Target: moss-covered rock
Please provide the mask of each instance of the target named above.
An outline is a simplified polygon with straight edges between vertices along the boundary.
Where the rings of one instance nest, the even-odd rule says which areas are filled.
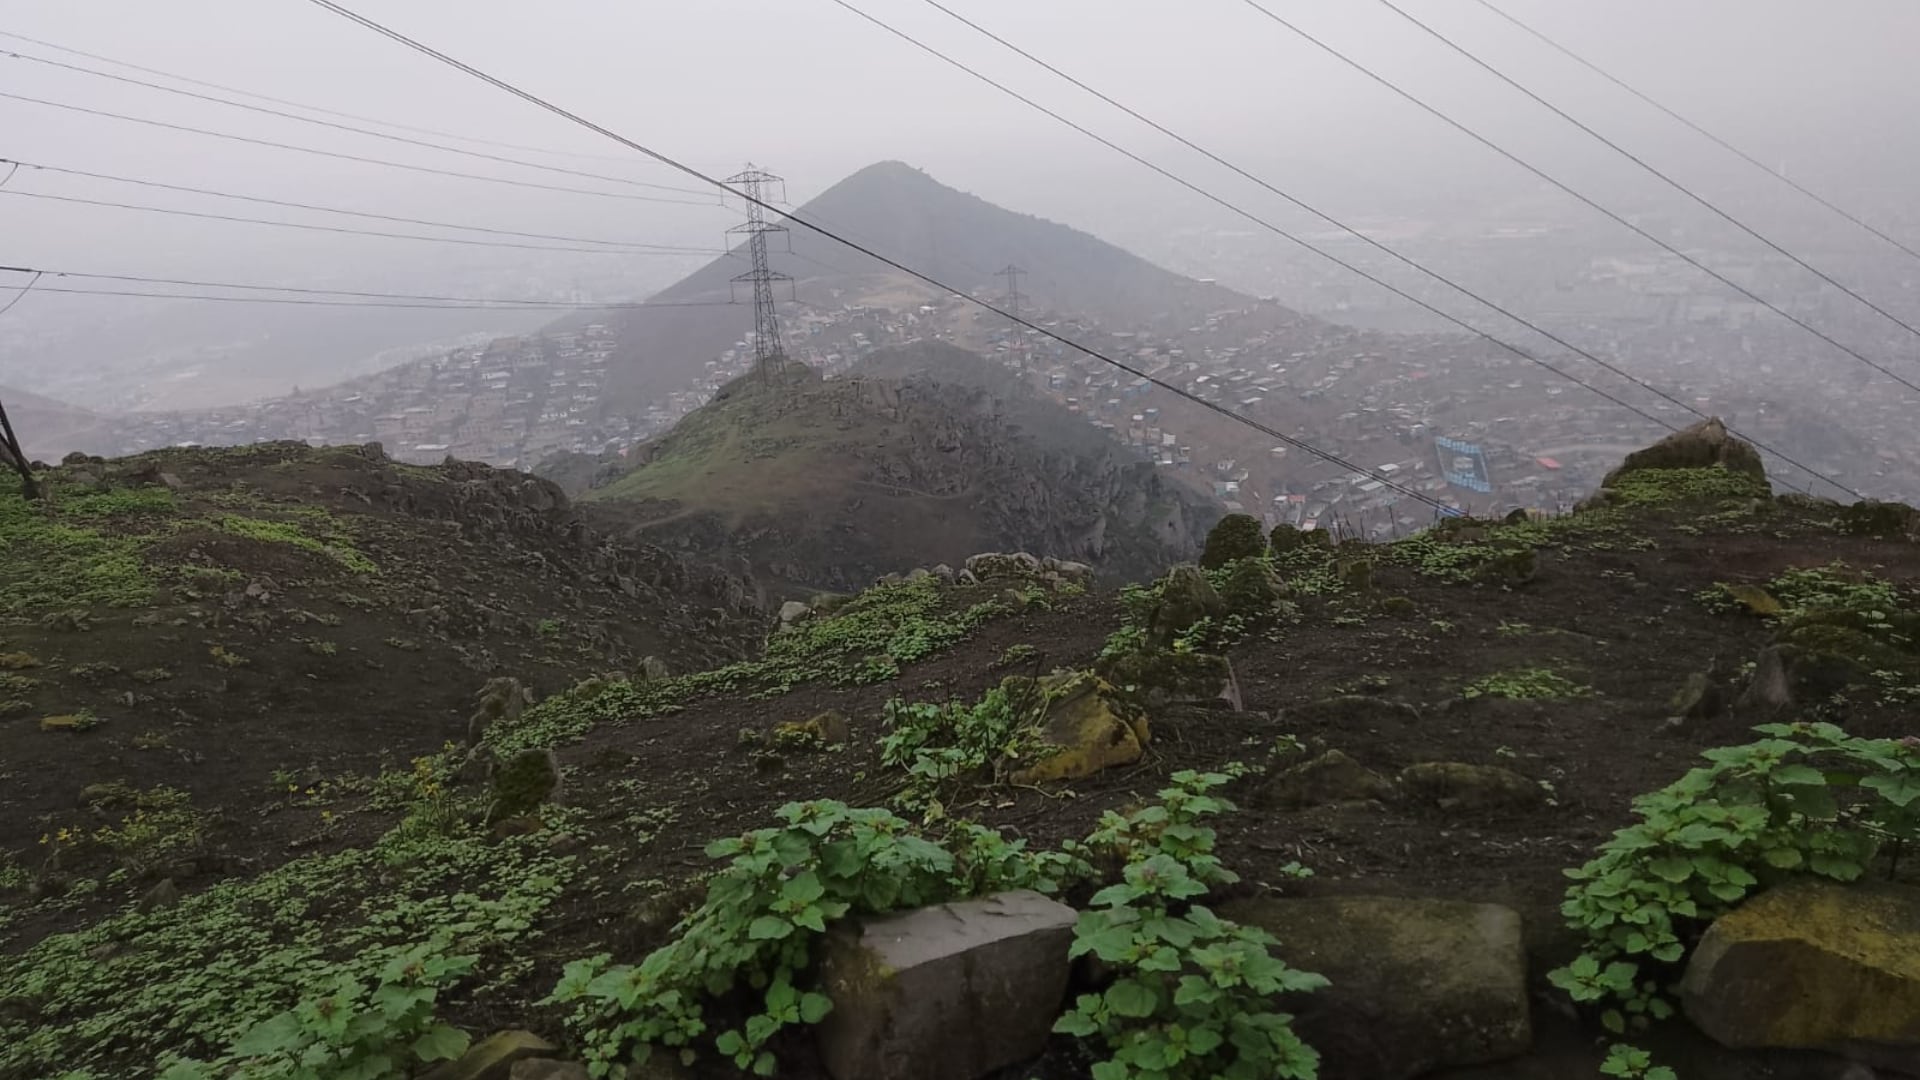
[[[1231,667],[1225,657],[1206,653],[1147,647],[1103,658],[1096,666],[1096,672],[1104,679],[1127,690],[1149,704],[1204,701],[1221,698],[1232,681]]]
[[[1330,750],[1322,755],[1284,770],[1263,784],[1256,797],[1264,805],[1282,808],[1302,808],[1333,803],[1388,799],[1393,793],[1393,784],[1339,750]]]
[[[1268,543],[1259,521],[1251,515],[1236,513],[1224,516],[1208,533],[1200,563],[1204,569],[1218,569],[1238,560],[1257,558],[1266,554]]]
[[[1726,690],[1711,673],[1698,672],[1689,676],[1669,701],[1668,716],[1684,720],[1713,718],[1723,712],[1726,706]]]
[[[1402,596],[1391,596],[1380,600],[1380,612],[1392,618],[1401,619],[1412,619],[1418,614],[1418,605],[1410,597]]]
[[[1266,558],[1244,558],[1231,563],[1217,591],[1231,612],[1255,620],[1270,617],[1279,611],[1292,592]]]
[[[1370,557],[1342,558],[1336,565],[1336,575],[1345,587],[1351,590],[1362,592],[1370,590],[1373,586],[1375,563]]]
[[[1492,555],[1475,570],[1475,577],[1481,581],[1506,587],[1518,587],[1532,582],[1538,574],[1538,559],[1536,551],[1532,547],[1502,550]]]
[[[1839,508],[1839,521],[1842,530],[1849,533],[1879,537],[1910,538],[1920,532],[1920,510],[1904,504],[1871,500],[1865,500]]]
[[[1745,609],[1748,613],[1759,616],[1771,616],[1780,614],[1784,609],[1780,601],[1764,588],[1749,584],[1723,584],[1719,587],[1725,595]]]
[[[1221,915],[1268,931],[1280,940],[1274,953],[1294,968],[1323,974],[1331,984],[1299,1002],[1296,1030],[1321,1056],[1320,1076],[1362,1080],[1405,1080],[1451,1067],[1492,1063],[1526,1053],[1532,1037],[1521,917],[1509,908],[1447,900],[1363,897],[1332,897],[1308,899],[1255,899],[1223,904]]]
[[[1399,776],[1400,786],[1409,797],[1438,805],[1444,809],[1459,809],[1472,811],[1515,810],[1536,806],[1544,799],[1544,793],[1538,784],[1519,774],[1500,767],[1456,762],[1429,762],[1408,766]]]
[[[1680,990],[1685,1014],[1703,1031],[1725,1046],[1741,1049],[1780,1048],[1833,1050],[1905,1073],[1920,1073],[1920,890],[1896,885],[1869,884],[1848,886],[1810,881],[1769,890],[1715,921],[1692,954]]]
[[[1174,567],[1160,587],[1159,596],[1151,615],[1149,629],[1150,636],[1157,644],[1166,645],[1203,619],[1224,617],[1228,610],[1227,605],[1202,570],[1193,566]]]
[[[1602,488],[1616,488],[1620,480],[1630,474],[1643,471],[1719,468],[1762,481],[1766,478],[1764,463],[1753,446],[1731,435],[1719,418],[1712,418],[1670,435],[1654,445],[1631,454],[1604,478]]]
[[[1274,527],[1268,541],[1274,554],[1282,554],[1305,548],[1331,549],[1331,536],[1324,530],[1302,530],[1290,524],[1282,524]]]
[[[850,737],[850,724],[845,714],[837,710],[827,710],[805,720],[779,724],[774,729],[771,741],[775,748],[784,750],[813,748],[843,743]]]
[[[492,799],[487,818],[489,824],[530,815],[541,805],[558,799],[561,779],[558,761],[550,750],[526,750],[507,758],[497,765],[492,774]]]
[[[1149,720],[1144,709],[1126,700],[1112,684],[1090,672],[1068,671],[1040,678],[1037,688],[1047,695],[1048,705],[1034,732],[1039,742],[1052,749],[1031,763],[1008,763],[1007,770],[1016,784],[1081,779],[1108,768],[1138,762],[1150,740]]]

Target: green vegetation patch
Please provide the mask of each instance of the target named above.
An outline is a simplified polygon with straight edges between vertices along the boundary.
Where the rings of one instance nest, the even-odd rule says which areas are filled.
[[[1468,684],[1461,692],[1464,699],[1491,697],[1518,700],[1570,700],[1594,695],[1596,691],[1592,687],[1572,681],[1549,669],[1516,669],[1515,670],[1490,674]]]
[[[693,674],[641,681],[592,679],[538,704],[515,721],[490,726],[485,741],[496,753],[506,757],[525,749],[550,748],[576,739],[599,724],[646,718],[679,710],[691,701],[712,694],[743,693],[760,697],[779,695],[798,685],[822,680],[842,685],[875,683],[898,676],[900,665],[923,659],[960,641],[981,624],[1010,610],[1006,599],[993,599],[958,608],[936,578],[926,578],[869,589],[828,616],[808,620],[773,636],[761,658]]]
[[[228,534],[260,542],[287,544],[331,559],[357,574],[375,574],[379,568],[363,553],[353,546],[349,537],[340,532],[330,530],[325,536],[316,536],[299,522],[240,516],[233,514],[220,514],[208,519],[209,524]]]
[[[140,491],[69,495],[52,486],[43,501],[28,502],[15,490],[0,492],[0,550],[7,554],[0,562],[0,614],[10,615],[37,610],[101,606],[136,607],[152,602],[157,581],[140,556],[147,539],[138,520],[115,520],[124,515],[149,515],[172,506],[170,492],[163,503]],[[128,495],[142,495],[140,499],[116,499]]]
[[[103,1075],[130,1075],[107,1066],[222,1048],[251,1026],[344,979],[375,980],[391,960],[419,942],[437,938],[481,956],[491,983],[503,984],[526,974],[526,963],[505,958],[522,954],[537,917],[551,904],[573,872],[573,860],[553,854],[540,835],[495,841],[470,833],[452,836],[397,832],[377,846],[300,859],[251,879],[228,881],[150,912],[129,910],[74,932],[51,936],[20,955],[0,957],[0,998],[14,1006],[0,1012],[0,1075],[54,1076],[85,1067],[103,1068]]]
[[[1746,473],[1732,471],[1720,466],[1702,468],[1648,469],[1635,470],[1616,477],[1606,491],[1609,502],[1632,506],[1738,499],[1772,500],[1772,491],[1766,479]]]

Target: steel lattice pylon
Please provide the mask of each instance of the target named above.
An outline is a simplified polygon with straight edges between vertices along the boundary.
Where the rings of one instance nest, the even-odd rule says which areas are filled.
[[[767,239],[769,235],[788,232],[786,226],[766,221],[763,203],[770,185],[782,183],[782,178],[748,164],[744,171],[727,178],[725,182],[747,197],[747,222],[728,230],[730,235],[746,234],[751,270],[733,278],[732,282],[748,282],[752,284],[755,319],[754,344],[756,363],[763,372],[784,366],[786,355],[779,327],[774,290],[775,284],[794,280],[788,275],[772,270],[769,263]]]

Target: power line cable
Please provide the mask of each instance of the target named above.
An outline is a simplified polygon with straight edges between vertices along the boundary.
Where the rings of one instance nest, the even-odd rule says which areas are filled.
[[[1352,471],[1365,471],[1344,458],[1235,412],[1149,374],[962,291],[938,279],[834,233],[791,212],[787,220],[840,243],[912,277],[953,294],[1083,354],[1136,377],[1202,407],[1297,448],[1327,462]],[[758,203],[765,209],[779,213],[779,208],[748,196],[706,173],[617,133],[520,88],[350,10],[332,0],[311,0],[313,3],[407,47],[660,162],[705,183]],[[1392,480],[1384,480],[1385,485],[1437,510],[1452,509],[1437,499]]]
[[[0,98],[32,103],[84,114],[121,120],[153,127],[196,134],[243,143],[435,175],[477,180],[525,188],[643,202],[721,208],[720,204],[619,192],[608,192],[436,168],[274,141],[135,116],[8,92],[0,91]]]
[[[1640,226],[1503,147],[1410,92],[1275,13],[1255,0],[1242,0],[1250,7],[1466,135],[1546,182],[1756,303],[1764,307],[1845,354],[1915,391],[1920,391],[1920,386],[1869,358],[1741,285]]]
[[[452,223],[354,210],[243,194],[0,158],[0,162],[15,167],[179,192],[346,216],[500,235],[600,245],[612,248],[636,248],[645,253],[719,255],[726,253],[718,249],[599,239],[557,234],[547,234]],[[367,231],[367,235],[399,238],[482,244],[487,242],[417,235]],[[168,212],[173,208],[145,207],[114,203],[105,205]],[[295,223],[240,218],[232,220],[251,221],[266,224],[299,226]],[[558,248],[550,250],[581,250],[576,248]]]
[[[284,292],[301,296],[344,297],[360,300],[389,300],[528,309],[560,308],[574,310],[637,310],[672,307],[738,306],[729,301],[657,301],[578,303],[559,301],[506,298],[468,297],[299,287],[59,270],[33,267],[0,266],[0,272],[50,277],[197,288],[225,289],[250,292]],[[263,300],[255,297],[196,296],[192,299]],[[150,295],[162,298],[176,298],[169,294],[103,294],[112,295]],[[43,288],[44,292],[71,292],[76,290]]]
[[[69,54],[176,81],[281,105],[395,129],[482,145],[580,159],[636,164],[633,158],[558,150],[454,133],[432,128],[413,126],[300,102],[177,74],[58,44],[10,31],[0,30],[0,36]]]
[[[1390,0],[1377,1],[1476,65],[1578,129],[1765,246],[1919,339],[1920,329],[1809,262],[1663,171],[1553,103]]]
[[[187,300],[231,303],[329,307],[469,311],[582,311],[621,310],[638,311],[653,308],[688,307],[740,307],[730,301],[695,302],[662,302],[655,304],[626,305],[554,303],[543,307],[529,304],[453,304],[399,301],[313,299],[292,297],[227,296],[189,293],[165,293],[103,289],[82,289],[41,286],[37,292],[72,295],[171,300]]]
[[[0,308],[0,316],[3,316],[23,300],[25,296],[39,284],[45,272],[36,271],[25,286],[19,287],[19,291],[9,301],[6,305]]]
[[[543,164],[495,154],[458,148],[410,137],[385,133],[332,121],[323,120],[177,88],[7,50],[0,50],[0,56],[22,60],[176,95],[323,127],[468,157],[601,181],[682,194],[703,195],[707,193],[693,189],[656,184],[557,166]]]
[[[1514,15],[1487,0],[1476,0],[1480,5],[1659,111],[1811,200],[1915,259],[1920,260],[1920,252],[1824,197],[1770,167],[1757,158],[1652,97]]]
[[[1672,432],[1675,425],[1615,396],[1325,250],[1117,144],[843,0],[831,0],[839,6],[1168,179],[1489,342]],[[1422,273],[1703,420],[1708,417],[1698,409],[1609,362],[1430,269],[1198,145],[933,0],[925,2],[1118,109],[1334,225]],[[1739,434],[1783,462],[1858,498],[1851,488],[1748,435]]]
[[[251,224],[316,232],[459,244],[492,248],[511,248],[525,250],[631,256],[685,257],[689,253],[668,251],[626,250],[616,248],[527,244],[504,241],[484,241],[450,237],[440,237],[275,220],[127,203],[38,192],[0,190],[0,196],[29,198],[227,222]]]

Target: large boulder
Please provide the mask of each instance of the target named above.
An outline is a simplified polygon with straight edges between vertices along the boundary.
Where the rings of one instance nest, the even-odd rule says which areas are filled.
[[[494,770],[492,778],[492,799],[487,817],[489,824],[525,817],[533,812],[542,804],[559,799],[561,775],[557,759],[551,750],[531,749],[516,754],[500,762]]]
[[[972,1080],[1040,1055],[1066,994],[1071,967],[1068,954],[1077,917],[1075,910],[1034,892],[1022,891],[841,924],[829,934],[820,984],[834,1006],[817,1030],[821,1057],[833,1080]]]
[[[1248,558],[1234,562],[1217,591],[1231,612],[1252,619],[1268,618],[1281,611],[1291,592],[1271,563],[1264,559]]]
[[[1008,762],[1012,781],[1025,784],[1085,778],[1112,767],[1134,763],[1141,758],[1150,739],[1148,718],[1140,707],[1124,699],[1116,687],[1090,672],[1066,671],[1038,679],[1036,688],[1048,696],[1048,706],[1038,725],[1037,739],[1053,749],[1032,763]],[[1006,683],[1021,682],[1017,676]]]
[[[1321,1076],[1373,1080],[1404,1080],[1439,1069],[1500,1061],[1526,1053],[1532,1041],[1521,918],[1508,907],[1455,901],[1358,897],[1255,899],[1225,905],[1221,915],[1271,932],[1280,940],[1273,952],[1292,966],[1324,975],[1331,984],[1301,1001],[1295,1029],[1322,1057]]]
[[[1672,434],[1651,446],[1628,455],[1626,459],[1603,479],[1602,488],[1611,488],[1623,476],[1637,471],[1668,469],[1693,469],[1719,467],[1764,481],[1766,477],[1763,460],[1753,446],[1731,435],[1719,418],[1711,418]]]
[[[967,557],[964,566],[981,583],[1005,581],[1022,581],[1032,579],[1040,573],[1042,564],[1039,559],[1029,553],[1019,552],[1010,554],[994,553],[981,553]]]
[[[1223,517],[1208,533],[1199,565],[1206,569],[1218,569],[1238,560],[1254,558],[1266,554],[1268,542],[1259,519],[1243,513],[1233,513]]]
[[[1222,618],[1228,611],[1226,603],[1203,572],[1195,566],[1180,566],[1174,568],[1162,584],[1159,598],[1151,614],[1149,634],[1157,643],[1166,644],[1205,618]]]
[[[1717,1042],[1734,1049],[1787,1048],[1832,1050],[1878,1066],[1920,1076],[1920,888],[1882,884],[1843,886],[1821,881],[1808,881],[1769,890],[1715,921],[1693,951],[1679,990],[1688,1019]]]
[[[1123,688],[1150,708],[1173,704],[1222,705],[1236,712],[1243,710],[1243,699],[1230,661],[1222,655],[1148,646],[1104,657],[1096,664],[1096,670],[1102,677]]]

